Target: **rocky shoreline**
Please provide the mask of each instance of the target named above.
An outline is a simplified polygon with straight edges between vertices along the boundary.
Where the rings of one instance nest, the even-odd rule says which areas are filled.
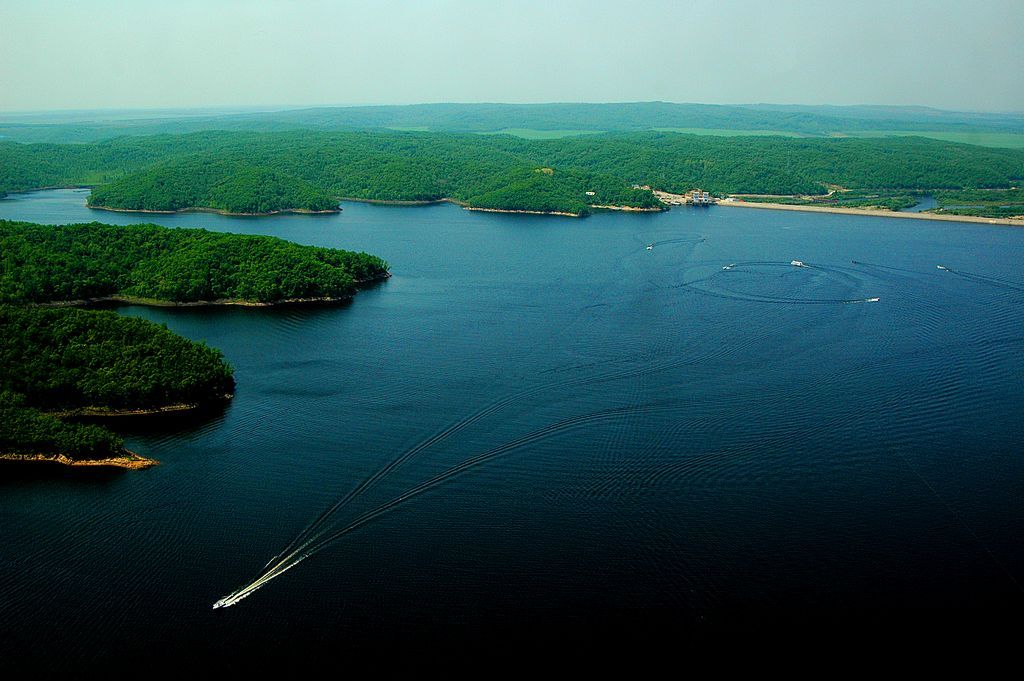
[[[68,418],[81,417],[96,418],[144,416],[192,411],[201,409],[209,404],[233,399],[234,394],[225,394],[214,397],[203,403],[177,403],[160,407],[125,409],[118,409],[94,406],[46,412],[51,416],[58,418]]]
[[[120,457],[112,457],[101,459],[73,459],[62,454],[48,454],[38,453],[34,454],[0,453],[0,461],[20,463],[37,462],[53,463],[70,467],[102,467],[138,470],[152,467],[160,464],[157,460],[145,458],[129,450],[124,450],[125,454]]]

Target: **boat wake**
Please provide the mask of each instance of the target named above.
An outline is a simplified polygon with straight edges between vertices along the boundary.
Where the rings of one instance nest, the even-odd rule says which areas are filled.
[[[749,261],[724,265],[718,270],[707,276],[687,281],[668,287],[684,289],[703,295],[725,299],[752,302],[799,305],[835,305],[879,302],[881,297],[875,296],[852,298],[817,298],[773,295],[735,290],[725,283],[733,280],[726,278],[742,275],[764,274],[765,268],[785,268],[789,270],[797,269],[803,271],[808,270],[836,278],[851,278],[851,274],[840,269],[817,265],[798,260],[789,261]]]
[[[680,409],[678,405],[670,403],[656,403],[645,405],[615,408],[566,418],[476,455],[409,489],[401,495],[366,512],[340,528],[322,527],[331,510],[321,515],[314,524],[323,529],[302,540],[294,540],[278,559],[273,561],[250,582],[216,601],[212,607],[218,609],[234,606],[273,580],[348,534],[405,503],[441,485],[462,474],[501,456],[551,437],[599,422],[627,418],[638,414]],[[393,462],[371,477],[378,480],[397,465]],[[342,499],[351,499],[357,492],[353,492]],[[365,484],[356,490],[366,490]],[[334,509],[340,507],[340,503],[330,507]]]
[[[937,265],[937,268],[944,271],[970,281],[977,283],[996,287],[1017,292],[1024,292],[1024,283],[1022,283],[1008,279],[993,277],[985,275],[958,270],[942,265]]]

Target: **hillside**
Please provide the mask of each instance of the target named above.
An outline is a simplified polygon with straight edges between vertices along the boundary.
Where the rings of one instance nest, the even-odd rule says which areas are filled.
[[[269,214],[282,211],[333,212],[338,211],[338,202],[325,192],[301,180],[270,169],[222,160],[205,155],[199,155],[162,163],[141,173],[104,185],[93,191],[89,198],[89,205],[141,211],[171,212],[201,207],[231,214]]]
[[[0,142],[0,189],[10,191],[64,184],[99,184],[90,205],[129,210],[172,210],[193,206],[241,212],[323,209],[339,198],[391,201],[433,201],[448,198],[472,207],[514,210],[542,210],[586,214],[592,206],[620,205],[647,209],[659,206],[650,192],[631,188],[638,184],[676,193],[699,187],[717,194],[825,194],[833,187],[894,193],[916,190],[1010,189],[1024,179],[1024,149],[990,148],[916,137],[858,138],[717,137],[661,132],[636,132],[531,140],[511,136],[387,131],[337,132],[292,132],[270,133],[207,132],[181,136],[126,137],[90,145],[24,145]]]

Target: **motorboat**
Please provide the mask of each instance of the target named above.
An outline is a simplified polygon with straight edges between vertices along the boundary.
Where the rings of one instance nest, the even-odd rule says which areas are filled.
[[[795,267],[807,267],[807,266],[803,261],[797,260],[792,260],[790,264]]]
[[[945,271],[949,271],[949,268],[943,265],[939,264],[940,265],[936,265],[937,269]]]
[[[646,246],[646,250],[651,251],[649,250],[653,250],[654,244],[652,243],[653,244],[649,244]]]
[[[736,267],[736,263],[734,263],[722,267],[722,270],[728,271]]]

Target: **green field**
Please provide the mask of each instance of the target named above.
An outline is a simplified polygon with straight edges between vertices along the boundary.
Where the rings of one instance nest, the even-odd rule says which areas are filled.
[[[984,132],[952,132],[930,131],[861,131],[846,133],[836,136],[871,137],[920,136],[950,142],[969,144],[988,147],[1017,149],[1024,148],[1024,133]]]

